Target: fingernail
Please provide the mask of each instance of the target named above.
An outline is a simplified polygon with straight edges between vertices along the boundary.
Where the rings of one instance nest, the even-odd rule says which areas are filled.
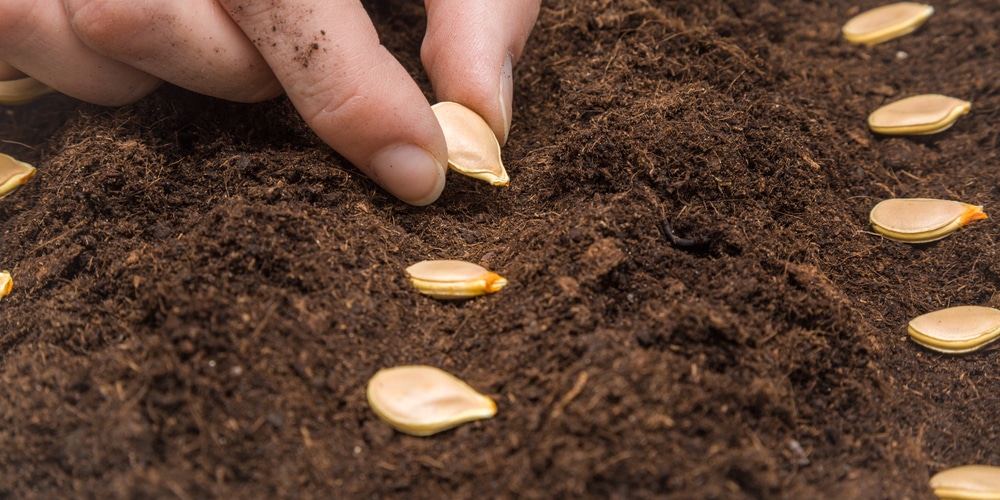
[[[397,144],[382,149],[371,160],[371,170],[375,181],[392,194],[404,202],[417,206],[427,205],[437,200],[443,190],[445,182],[445,168],[429,152],[415,145],[409,144]]]
[[[500,141],[501,145],[505,144],[509,134],[511,124],[512,116],[513,81],[512,66],[512,54],[507,52],[501,72],[501,82],[499,96],[499,100],[504,122],[504,134]]]

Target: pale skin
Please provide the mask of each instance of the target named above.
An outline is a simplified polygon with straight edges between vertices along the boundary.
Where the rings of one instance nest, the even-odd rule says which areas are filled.
[[[380,43],[374,27],[362,4],[355,0],[5,0],[0,0],[0,61],[0,77],[21,71],[68,95],[91,103],[114,106],[132,103],[154,91],[164,81],[201,93],[233,101],[258,102],[286,93],[303,118],[320,138],[397,198],[416,206],[435,202],[444,187],[447,158],[446,142],[428,101],[408,73]],[[422,64],[432,83],[437,101],[456,101],[481,114],[503,145],[510,130],[513,94],[512,67],[517,62],[536,19],[541,0],[426,0],[427,30],[421,49]]]

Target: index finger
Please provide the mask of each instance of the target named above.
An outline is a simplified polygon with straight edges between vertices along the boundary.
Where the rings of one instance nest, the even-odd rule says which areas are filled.
[[[219,0],[227,11],[263,55],[299,112],[309,125],[324,141],[390,192],[409,204],[422,205],[434,202],[443,190],[447,150],[442,131],[424,95],[406,71],[380,43],[375,29],[360,2],[345,0],[318,2],[310,0]]]

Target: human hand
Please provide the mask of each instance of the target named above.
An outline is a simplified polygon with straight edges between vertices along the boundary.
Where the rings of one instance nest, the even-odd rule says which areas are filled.
[[[444,186],[447,150],[440,126],[418,86],[380,42],[371,21],[360,2],[343,0],[189,0],[183,3],[160,0],[4,0],[0,6],[0,59],[64,93],[100,105],[128,104],[150,93],[164,80],[193,91],[235,101],[254,102],[274,97],[284,90],[307,123],[323,140],[396,197],[415,206],[435,202]],[[503,144],[509,132],[512,106],[512,65],[517,61],[537,16],[540,0],[425,0],[429,24],[420,54],[438,99],[459,102],[482,115]]]

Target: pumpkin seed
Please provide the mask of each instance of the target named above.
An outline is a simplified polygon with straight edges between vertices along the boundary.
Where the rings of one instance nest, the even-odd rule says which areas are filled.
[[[36,169],[31,165],[17,160],[5,154],[0,154],[0,199],[10,195],[24,185],[36,173]]]
[[[971,102],[938,94],[924,94],[905,98],[880,107],[870,114],[868,118],[869,128],[875,133],[890,135],[927,135],[936,133],[946,130],[951,127],[958,118],[968,113],[971,109]]]
[[[461,380],[438,368],[421,365],[410,365],[379,370],[370,380],[367,387],[367,399],[372,409],[380,418],[399,431],[416,436],[428,436],[466,422],[494,417],[497,410],[493,400],[479,393]]]
[[[929,485],[941,500],[1000,500],[1000,467],[985,465],[965,465],[941,471],[930,478]]]
[[[870,221],[874,229],[888,238],[909,243],[926,243],[941,239],[972,221],[986,219],[987,215],[982,211],[983,207],[955,201],[919,198],[901,198],[899,199],[888,199],[879,203],[871,210]]]
[[[13,281],[11,276],[8,271],[0,271],[0,299],[10,294],[12,290],[13,286]]]
[[[17,79],[16,80],[0,81],[0,105],[13,105],[24,104],[44,95],[55,92],[55,90],[33,78],[29,77]]]
[[[958,306],[932,312],[916,317],[909,322],[908,332],[913,340],[930,349],[951,354],[964,353],[974,351],[995,340],[1000,336],[1000,310],[979,306]]]
[[[459,260],[427,260],[412,265],[407,268],[406,272],[415,288],[422,293],[438,299],[466,299],[498,291],[507,284],[507,280],[501,276],[479,265]]]
[[[509,177],[502,163],[500,146],[492,130],[483,118],[473,111],[460,104],[452,102],[441,102],[432,106],[444,133],[448,150],[448,163],[450,168],[464,175],[485,181],[495,186],[509,186]]]
[[[844,24],[842,31],[844,38],[852,43],[858,44],[873,45],[893,39],[911,33],[919,27],[934,13],[933,6],[910,2],[901,2],[879,7],[862,13],[854,17]]]

